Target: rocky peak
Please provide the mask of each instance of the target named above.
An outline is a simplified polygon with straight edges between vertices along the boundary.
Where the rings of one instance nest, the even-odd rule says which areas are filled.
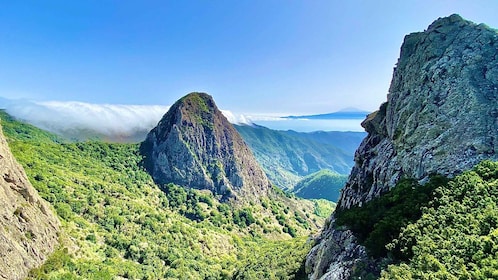
[[[498,34],[496,30],[464,20],[458,14],[436,20],[426,31],[407,35],[404,40],[397,65],[394,71],[387,99],[377,112],[370,114],[362,124],[368,133],[355,154],[355,164],[337,206],[343,208],[362,205],[373,198],[383,194],[396,184],[401,177],[415,178],[423,184],[431,174],[439,174],[451,177],[472,167],[484,159],[498,160]],[[322,232],[319,244],[308,254],[307,267],[311,279],[341,279],[348,278],[354,266],[367,259],[364,248],[358,244],[350,231],[334,229],[332,216],[331,225]]]
[[[147,166],[155,180],[159,183],[173,183],[191,188],[210,190],[222,199],[233,198],[244,200],[267,193],[270,187],[270,182],[256,161],[252,153],[236,130],[228,121],[217,107],[212,97],[204,93],[191,93],[177,101],[162,118],[159,123],[148,135],[141,148],[146,157]]]
[[[10,150],[0,127],[0,234],[0,279],[24,279],[30,270],[41,265],[54,250],[58,243],[58,233],[60,224],[57,218],[48,205],[39,195],[29,182],[23,169],[16,161]]]
[[[458,14],[436,20],[426,31],[412,34],[405,37],[398,63],[394,71],[387,101],[374,116],[370,116],[363,124],[369,134],[357,151],[355,158],[356,163],[348,183],[344,190],[339,206],[347,208],[354,205],[359,205],[385,192],[403,176],[415,178],[422,182],[426,181],[429,175],[438,173],[450,177],[470,168],[484,159],[497,159],[498,143],[498,32],[483,25],[478,25],[462,19]]]

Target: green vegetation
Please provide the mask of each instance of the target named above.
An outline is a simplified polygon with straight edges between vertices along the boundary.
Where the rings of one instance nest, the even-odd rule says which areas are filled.
[[[255,242],[249,246],[253,249],[247,252],[251,256],[243,256],[243,257],[251,260],[245,264],[247,265],[234,273],[233,279],[306,279],[306,276],[304,272],[304,263],[293,257],[289,257],[294,255],[305,256],[311,248],[312,243],[306,241],[306,237],[299,237],[300,242],[294,242],[293,240],[287,241],[270,242],[260,243]],[[287,267],[293,271],[283,271],[280,267]],[[305,243],[304,247],[301,243]]]
[[[340,195],[340,191],[346,183],[348,176],[339,174],[334,172],[330,170],[325,169],[309,175],[305,177],[295,186],[294,191],[295,194],[301,197],[309,199],[317,199],[321,198],[326,199],[332,201],[338,201]]]
[[[196,93],[190,93],[178,101],[185,102],[185,100],[188,100],[189,105],[193,106],[195,108],[200,110],[200,112],[204,112],[206,113],[210,111],[210,107],[207,103],[206,105],[206,100],[205,93],[200,93],[194,92]]]
[[[188,189],[171,184],[157,186],[142,166],[143,157],[139,154],[139,144],[111,144],[99,142],[63,143],[55,136],[2,115],[2,124],[13,154],[24,167],[30,180],[41,196],[51,204],[62,222],[61,245],[43,266],[32,271],[30,275],[32,279],[113,279],[120,277],[131,279],[250,279],[254,276],[263,276],[268,279],[292,279],[298,273],[310,245],[306,243],[306,235],[325,219],[314,214],[315,210],[312,202],[299,200],[285,193],[274,192],[270,197],[238,207],[218,201],[210,192]]]
[[[331,135],[329,138],[326,132],[313,134],[309,133],[299,133],[291,131],[278,131],[259,126],[249,126],[234,126],[251,149],[260,164],[271,181],[278,186],[286,190],[292,191],[294,187],[303,177],[315,172],[325,169],[333,170],[341,174],[348,174],[354,163],[353,158],[353,152],[347,152],[335,145],[334,139],[347,138],[350,134]],[[359,139],[364,136],[358,133],[353,135]],[[356,140],[359,144],[360,140]]]
[[[434,190],[435,198],[428,207],[423,209],[421,218],[405,226],[398,237],[389,244],[387,248],[401,248],[401,252],[411,256],[408,261],[397,265],[391,265],[382,274],[382,279],[498,279],[498,166],[497,162],[484,161],[472,170],[465,173]]]
[[[427,184],[420,186],[415,180],[409,179],[403,179],[391,190],[387,193],[377,198],[372,200],[361,207],[353,207],[349,209],[337,209],[335,216],[337,226],[345,226],[353,231],[361,244],[365,245],[370,255],[377,257],[387,257],[387,252],[386,245],[399,235],[401,229],[409,223],[418,220],[422,214],[422,208],[427,206],[433,198],[433,190],[447,181],[444,177],[434,176]],[[403,254],[395,246],[390,253],[397,259],[406,259],[410,257],[408,251]]]
[[[317,200],[313,200],[315,204],[315,214],[320,217],[327,218],[331,215],[334,210],[336,206],[336,204],[328,200],[324,199],[315,199]]]
[[[403,179],[390,191],[382,196],[367,203],[362,207],[336,211],[336,225],[350,228],[366,248],[368,253],[379,260],[377,270],[385,269],[381,272],[381,279],[498,279],[498,162],[484,161],[474,168],[450,180],[436,175],[426,184],[421,186],[413,180]],[[359,275],[369,275],[359,267],[355,273]]]

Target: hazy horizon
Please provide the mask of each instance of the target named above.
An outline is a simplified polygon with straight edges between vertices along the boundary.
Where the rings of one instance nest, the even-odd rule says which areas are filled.
[[[16,118],[27,122],[43,129],[60,134],[68,131],[81,130],[89,130],[106,136],[119,135],[131,135],[142,134],[151,130],[168,110],[170,106],[158,105],[133,105],[111,104],[96,104],[80,102],[63,102],[59,101],[39,102],[24,100],[18,100],[0,99],[0,108]],[[346,120],[310,120],[301,118],[295,119],[284,119],[285,115],[275,114],[240,114],[221,108],[222,112],[232,124],[246,125],[256,124],[277,130],[292,130],[300,132],[327,131],[364,131],[360,124],[362,120],[358,119]]]

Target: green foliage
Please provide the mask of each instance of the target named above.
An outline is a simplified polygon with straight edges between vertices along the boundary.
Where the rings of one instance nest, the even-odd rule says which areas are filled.
[[[350,133],[342,134],[338,137],[332,136],[329,137],[325,136],[326,140],[322,140],[323,135],[316,135],[309,133],[299,133],[291,131],[278,131],[259,126],[234,126],[251,149],[267,175],[273,183],[286,190],[292,190],[302,177],[323,169],[327,169],[334,170],[342,174],[348,174],[354,163],[353,158],[353,152],[347,152],[335,145],[336,141],[329,141],[332,139],[343,139],[349,136],[356,140],[349,141],[359,143],[364,136],[362,133]],[[329,134],[325,132],[323,134]]]
[[[12,116],[8,114],[3,110],[0,109],[0,118],[2,121],[2,128],[5,134],[9,136],[18,140],[48,143],[52,143],[55,142],[60,143],[64,142],[64,139],[53,134],[39,129],[31,125],[27,124],[21,123],[15,120]]]
[[[320,217],[327,218],[331,215],[334,210],[335,210],[336,204],[330,201],[323,199],[317,199],[313,200],[315,204],[315,214]]]
[[[210,192],[188,189],[170,184],[158,187],[142,166],[143,158],[140,153],[138,144],[111,144],[99,142],[71,143],[60,143],[55,136],[30,126],[2,117],[2,123],[12,151],[18,161],[23,165],[30,180],[41,196],[53,206],[62,223],[63,233],[61,248],[55,252],[43,266],[31,272],[30,277],[36,279],[115,279],[119,277],[133,279],[225,279],[236,276],[241,279],[248,275],[277,275],[275,279],[291,278],[300,266],[309,247],[304,238],[290,239],[290,236],[301,236],[308,233],[310,226],[303,211],[313,212],[313,208],[307,208],[306,201],[300,201],[288,194],[275,192],[266,200],[266,207],[255,203],[236,208],[232,204],[220,203]],[[272,265],[257,266],[260,256],[270,259]],[[299,253],[286,255],[268,250]],[[276,219],[277,214],[282,221],[282,226]]]
[[[382,274],[382,279],[498,279],[498,162],[484,161],[471,170],[458,176],[446,184],[442,185],[435,190],[435,198],[428,207],[424,208],[420,219],[405,226],[399,235],[388,247],[400,247],[402,252],[411,256],[407,262],[390,266]]]
[[[287,241],[263,242],[257,239],[248,243],[251,250],[240,256],[244,259],[243,266],[239,266],[234,274],[232,279],[304,279],[305,275],[301,275],[306,255],[313,245],[302,237]],[[304,278],[298,278],[300,276]]]
[[[420,186],[415,180],[409,179],[400,180],[396,186],[387,193],[377,198],[372,200],[360,207],[353,207],[349,209],[337,209],[335,214],[337,226],[345,226],[353,231],[361,244],[365,245],[369,253],[375,257],[386,257],[388,252],[386,245],[398,236],[403,227],[415,221],[421,217],[423,208],[426,207],[433,198],[433,192],[435,188],[446,183],[446,179],[440,176],[434,176],[427,184]],[[402,251],[396,246],[391,249],[392,258],[401,259],[408,259],[411,255],[410,251]]]
[[[254,218],[250,209],[248,208],[244,208],[242,209],[233,211],[233,219],[234,223],[240,226],[248,226],[254,223],[255,222],[255,218]]]
[[[338,201],[340,195],[340,191],[346,183],[348,176],[339,174],[327,169],[324,169],[309,175],[305,177],[295,186],[293,191],[296,195],[304,198],[313,199],[326,199],[332,201]]]

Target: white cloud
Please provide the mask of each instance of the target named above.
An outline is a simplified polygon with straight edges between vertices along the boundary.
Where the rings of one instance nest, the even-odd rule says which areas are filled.
[[[26,121],[41,128],[60,134],[67,134],[71,132],[82,131],[90,131],[113,139],[117,137],[125,139],[128,137],[133,137],[137,135],[146,133],[156,125],[161,118],[168,110],[169,106],[151,105],[127,105],[95,104],[79,102],[62,102],[58,101],[42,102],[35,102],[23,100],[2,100],[4,104],[2,104],[8,113],[19,119]]]
[[[235,124],[240,124],[240,125],[244,124],[249,125],[253,125],[255,119],[251,118],[251,116],[249,116],[241,114],[235,114],[232,112],[228,110],[220,110],[230,123]]]
[[[146,133],[156,126],[159,121],[168,110],[170,106],[156,105],[127,105],[105,104],[96,104],[80,102],[64,102],[60,101],[38,102],[26,100],[9,100],[0,98],[0,107],[4,108],[8,113],[17,118],[28,122],[36,126],[59,134],[77,136],[73,134],[89,132],[104,136],[112,140],[132,138],[138,140],[142,137],[145,137]],[[222,112],[232,124],[246,124],[251,125],[254,119],[259,121],[260,117],[255,118],[233,113],[227,110],[222,110]]]
[[[17,118],[25,121],[43,129],[67,136],[78,138],[85,138],[91,136],[102,136],[112,141],[141,141],[151,129],[155,127],[159,121],[169,108],[169,106],[159,105],[127,105],[105,104],[95,104],[80,102],[63,102],[59,101],[39,102],[24,100],[8,100],[0,98],[0,107],[5,108],[8,113]],[[304,131],[325,130],[345,130],[362,131],[358,121],[349,124],[343,121],[327,122],[314,122],[297,119],[284,119],[281,114],[237,114],[227,110],[221,110],[230,123],[251,125],[255,123],[275,129]]]

